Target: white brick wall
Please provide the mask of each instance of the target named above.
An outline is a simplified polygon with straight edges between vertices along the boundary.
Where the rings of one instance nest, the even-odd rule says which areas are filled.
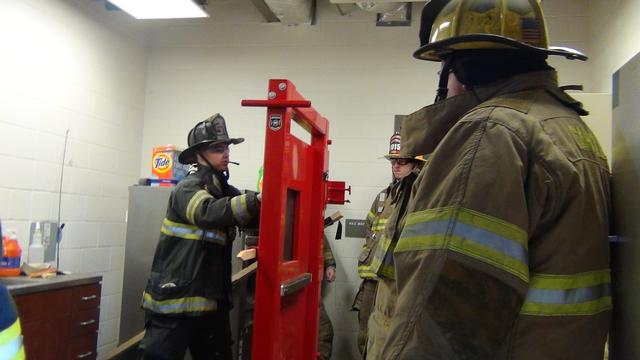
[[[640,2],[636,0],[612,0],[606,1],[588,0],[588,6],[591,20],[590,35],[592,40],[591,47],[593,51],[592,65],[594,81],[594,92],[600,92],[611,93],[612,82],[611,75],[618,70],[629,60],[640,51],[640,43],[637,39],[637,31],[640,27]]]
[[[83,10],[79,1],[45,0],[0,0],[0,41],[3,45],[0,68],[0,164],[3,169],[0,179],[0,215],[5,229],[16,229],[23,252],[22,259],[27,260],[29,223],[36,220],[57,220],[58,192],[65,130],[69,129],[69,141],[65,165],[61,218],[66,225],[61,246],[60,263],[62,270],[103,275],[103,293],[99,333],[99,352],[103,354],[116,345],[121,301],[125,227],[124,218],[127,205],[127,186],[137,181],[145,90],[146,55],[141,45],[107,27]]]

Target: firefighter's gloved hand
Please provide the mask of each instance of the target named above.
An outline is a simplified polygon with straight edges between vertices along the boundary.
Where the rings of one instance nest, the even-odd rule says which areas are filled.
[[[260,193],[259,192],[256,196],[257,199],[261,204],[262,200],[262,194]]]

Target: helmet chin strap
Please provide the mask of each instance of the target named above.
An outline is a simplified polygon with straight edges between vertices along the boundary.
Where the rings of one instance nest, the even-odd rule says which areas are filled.
[[[440,74],[438,86],[437,93],[436,97],[434,101],[436,103],[441,101],[447,98],[448,90],[448,80],[451,68],[451,62],[449,61],[443,60],[443,65]]]

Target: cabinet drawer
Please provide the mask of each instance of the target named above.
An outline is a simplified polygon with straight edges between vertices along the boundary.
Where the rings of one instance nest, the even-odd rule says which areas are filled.
[[[34,321],[44,321],[51,320],[67,316],[70,312],[69,303],[72,297],[72,292],[68,289],[62,289],[58,290],[50,291],[21,295],[15,297],[15,301],[17,306],[21,323],[26,323]]]
[[[96,360],[97,337],[97,333],[93,334],[75,338],[70,340],[69,347],[69,354],[67,358],[71,360],[81,359],[86,360]]]
[[[99,310],[98,308],[90,310],[86,310],[79,312],[73,314],[72,316],[70,333],[71,337],[75,337],[88,334],[92,334],[96,333],[98,329],[99,319]]]
[[[80,286],[72,288],[72,292],[71,307],[74,312],[98,308],[100,301],[101,289],[99,284],[92,284],[90,285]]]

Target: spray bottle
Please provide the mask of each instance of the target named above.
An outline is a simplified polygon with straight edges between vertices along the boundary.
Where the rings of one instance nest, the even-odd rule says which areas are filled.
[[[42,233],[41,226],[40,222],[36,222],[35,227],[29,248],[28,253],[28,259],[27,263],[32,265],[36,264],[40,264],[44,262],[44,249],[42,241]]]

